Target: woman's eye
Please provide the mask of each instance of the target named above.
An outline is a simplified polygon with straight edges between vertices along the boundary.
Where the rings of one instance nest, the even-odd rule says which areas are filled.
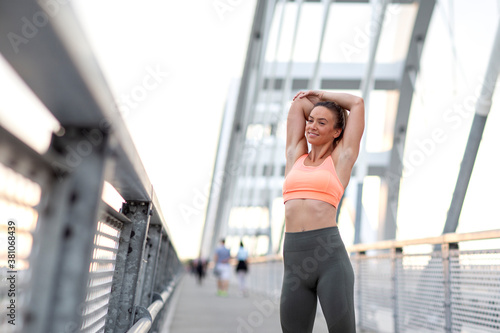
[[[325,125],[325,123],[321,122],[320,123],[321,125]]]

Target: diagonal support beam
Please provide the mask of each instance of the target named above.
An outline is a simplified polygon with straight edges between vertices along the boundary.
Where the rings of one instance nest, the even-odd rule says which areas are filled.
[[[385,223],[381,235],[382,239],[394,239],[396,236],[397,224],[397,211],[403,166],[404,149],[407,131],[410,110],[414,92],[414,80],[419,71],[421,55],[436,1],[432,0],[426,1],[421,0],[419,6],[403,72],[400,85],[400,95],[397,114],[394,127],[393,145],[390,155],[389,167],[385,176],[388,186]]]
[[[477,101],[476,110],[460,169],[454,192],[443,231],[443,234],[448,233],[456,232],[465,197],[484,130],[487,118],[491,108],[492,102],[492,98],[500,71],[500,20],[499,22],[491,53],[482,88],[481,93]]]
[[[361,82],[361,88],[362,96],[365,101],[365,117],[368,118],[369,106],[369,98],[370,92],[373,88],[374,84],[374,77],[375,61],[387,7],[390,0],[382,0],[380,5],[381,7],[378,14],[376,12],[380,3],[376,2],[372,6],[374,14],[372,17],[375,24],[376,30],[371,39],[369,57],[368,63],[366,67],[364,76]],[[363,189],[363,183],[368,167],[366,159],[366,134],[362,136],[361,148],[362,150],[357,163],[356,174],[356,212],[354,225],[355,227],[354,243],[358,243],[362,240],[360,236],[362,227],[363,213],[362,197]],[[341,206],[339,206],[338,213],[341,210]]]
[[[210,198],[208,205],[212,208],[211,200],[218,200],[215,217],[212,217],[212,211],[207,212],[207,217],[204,228],[200,254],[205,257],[210,256],[215,248],[219,236],[222,228],[222,224],[226,222],[228,218],[232,199],[235,189],[235,183],[241,167],[239,163],[241,155],[241,150],[245,137],[245,132],[249,111],[249,101],[253,96],[251,87],[255,86],[256,79],[259,63],[263,61],[261,58],[261,48],[265,47],[263,42],[270,29],[266,25],[267,22],[266,17],[274,12],[274,3],[259,0],[256,5],[254,20],[252,27],[247,54],[237,100],[232,128],[230,136],[228,152],[223,161],[217,160],[215,164],[223,163],[224,167],[224,176],[223,183],[229,184],[220,188],[219,198]]]

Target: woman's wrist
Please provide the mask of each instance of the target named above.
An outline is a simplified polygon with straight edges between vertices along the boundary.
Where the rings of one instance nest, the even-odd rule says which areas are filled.
[[[331,101],[336,103],[343,108],[347,110],[351,110],[352,107],[359,103],[363,101],[360,97],[346,93],[326,92],[324,92],[323,96],[323,100],[326,101]]]
[[[337,93],[326,91],[322,91],[321,93],[321,97],[320,97],[322,101],[329,102],[337,102],[338,98]]]

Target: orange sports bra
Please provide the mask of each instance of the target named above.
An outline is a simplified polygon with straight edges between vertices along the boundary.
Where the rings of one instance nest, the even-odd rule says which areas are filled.
[[[304,154],[296,161],[285,179],[283,186],[283,196],[285,204],[288,200],[295,199],[313,199],[323,201],[331,204],[335,207],[337,207],[344,192],[344,188],[337,175],[331,156],[328,156],[320,166],[305,166],[304,161],[308,154]]]

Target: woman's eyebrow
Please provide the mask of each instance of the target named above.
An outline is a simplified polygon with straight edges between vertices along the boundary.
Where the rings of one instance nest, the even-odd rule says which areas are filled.
[[[323,120],[328,122],[329,121],[325,118],[318,118],[318,120]],[[310,116],[308,117],[314,119],[314,117],[312,116]]]

